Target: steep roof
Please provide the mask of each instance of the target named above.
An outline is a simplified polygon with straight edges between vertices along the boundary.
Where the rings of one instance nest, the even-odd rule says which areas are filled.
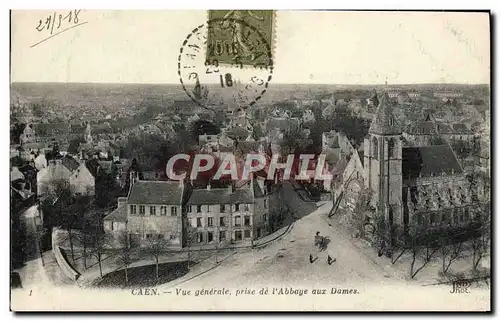
[[[433,145],[435,146],[413,147],[403,148],[402,153],[403,162],[402,165],[403,176],[405,179],[409,179],[421,177],[437,176],[443,173],[448,174],[457,173],[461,173],[462,169],[455,155],[449,145]]]
[[[373,134],[386,135],[396,135],[401,134],[401,130],[395,118],[393,113],[393,109],[389,101],[388,93],[384,93],[381,98],[372,122],[369,129],[369,133]]]
[[[436,126],[434,122],[432,121],[422,121],[424,122],[420,122],[409,125],[408,129],[408,133],[415,134],[424,135],[428,135],[437,134],[436,130]]]
[[[458,134],[472,134],[471,130],[464,124],[458,123],[460,124],[453,124],[453,130]]]
[[[299,126],[299,120],[296,118],[290,118],[274,117],[267,120],[266,127],[267,131],[270,131],[276,128],[280,129],[282,131],[287,131],[298,128]]]
[[[62,159],[62,165],[66,167],[70,172],[72,172],[78,168],[80,164],[79,163],[78,161],[77,161],[73,158],[69,156],[64,156]]]
[[[128,221],[127,220],[127,204],[120,204],[117,208],[105,217],[104,216],[104,221],[124,222]]]
[[[133,204],[180,204],[182,200],[182,190],[180,183],[175,181],[137,181],[132,187],[128,199],[128,203]]]
[[[251,189],[245,188],[237,189],[232,192],[228,189],[215,188],[217,189],[206,190],[208,189],[194,189],[187,202],[188,205],[203,205],[226,204],[253,203],[253,198]]]

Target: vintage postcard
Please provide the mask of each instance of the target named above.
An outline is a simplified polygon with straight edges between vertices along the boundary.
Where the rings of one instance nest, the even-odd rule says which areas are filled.
[[[491,311],[491,286],[490,12],[221,10],[105,11],[75,9],[43,11],[11,11],[10,164],[10,305],[12,311]]]

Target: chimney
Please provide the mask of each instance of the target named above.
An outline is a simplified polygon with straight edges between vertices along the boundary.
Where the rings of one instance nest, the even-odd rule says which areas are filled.
[[[127,197],[118,197],[118,206],[122,205],[127,203]]]
[[[135,183],[137,179],[137,175],[135,171],[130,171],[130,187],[132,187]]]

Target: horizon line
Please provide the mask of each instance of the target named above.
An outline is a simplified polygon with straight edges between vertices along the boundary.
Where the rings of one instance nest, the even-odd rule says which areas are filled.
[[[292,83],[274,82],[271,84],[282,85],[302,85],[335,86],[396,86],[419,85],[484,85],[491,86],[491,83],[477,83],[443,82],[426,82],[404,83],[396,84],[374,83],[373,84],[367,83],[360,84],[344,83],[338,83],[334,84],[328,83]],[[150,82],[152,83],[128,82],[119,83],[117,82],[60,82],[56,81],[48,82],[22,81],[17,81],[15,82],[10,82],[10,85],[17,84],[82,84],[105,85],[176,85],[183,86],[179,83],[158,83]],[[218,85],[214,83],[213,85]]]

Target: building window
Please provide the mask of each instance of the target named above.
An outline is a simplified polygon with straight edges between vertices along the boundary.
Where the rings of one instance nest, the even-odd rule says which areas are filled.
[[[175,234],[170,234],[169,239],[171,240],[175,240],[176,236],[175,238]]]
[[[226,205],[222,204],[220,206],[220,213],[225,213],[225,209],[226,211],[225,207],[225,206]]]
[[[239,211],[239,204],[235,204],[235,210],[236,212]]]
[[[430,224],[433,225],[437,224],[438,222],[437,213],[431,213],[430,216]]]
[[[389,139],[388,144],[388,154],[390,158],[396,158],[395,151],[395,140],[393,139]]]
[[[464,208],[464,221],[467,222],[469,221],[470,217],[469,208]]]
[[[465,215],[463,210],[459,212],[459,214],[458,219],[459,223],[463,223],[465,220]]]
[[[171,216],[177,216],[177,207],[173,206],[171,208]]]
[[[202,206],[201,205],[197,205],[197,213],[201,213],[202,211]]]
[[[245,230],[244,233],[244,237],[246,238],[250,238],[251,236],[250,230]]]
[[[139,215],[145,215],[145,206],[143,205],[139,205]]]
[[[219,225],[223,227],[225,226],[225,217],[221,217],[219,218],[220,222],[219,220]]]
[[[235,241],[241,241],[242,239],[242,231],[235,231]]]
[[[190,205],[187,206],[187,211],[188,213],[192,213],[192,206]]]
[[[266,222],[267,222],[267,214],[263,214],[263,221]]]
[[[213,227],[213,217],[208,217],[207,221],[208,227]]]
[[[197,233],[196,238],[197,243],[202,243],[203,241],[203,233],[199,232],[201,233]]]
[[[235,226],[241,226],[241,216],[235,216]]]
[[[268,206],[268,200],[266,199],[264,199],[264,208],[266,208],[267,210]]]
[[[137,214],[136,209],[137,211],[136,205],[130,205],[130,213],[133,214]]]
[[[372,140],[372,157],[376,159],[378,159],[378,141],[376,137],[373,137]]]
[[[167,207],[165,206],[161,206],[160,209],[160,213],[162,216],[166,216],[167,212]]]
[[[148,240],[153,238],[153,234],[146,234],[146,239],[148,239]]]
[[[198,217],[197,219],[196,217],[196,223],[197,221],[196,226],[198,227],[202,227],[202,219]]]
[[[211,212],[211,210],[210,205],[206,205],[207,209],[207,212]]]
[[[244,225],[246,226],[250,226],[250,216],[244,216]]]
[[[157,239],[159,239],[159,240],[164,238],[164,235],[162,234],[157,234]]]
[[[221,242],[226,240],[226,232],[224,231],[220,231],[219,234],[219,241]]]
[[[156,207],[154,206],[149,206],[149,214],[152,215],[156,215]]]
[[[209,243],[213,242],[213,232],[208,232],[207,235],[207,242]]]
[[[244,206],[244,210],[247,212],[250,211],[250,205],[249,204],[245,204]]]
[[[445,211],[442,216],[442,222],[445,226],[446,225],[451,223],[451,213],[449,211]]]

